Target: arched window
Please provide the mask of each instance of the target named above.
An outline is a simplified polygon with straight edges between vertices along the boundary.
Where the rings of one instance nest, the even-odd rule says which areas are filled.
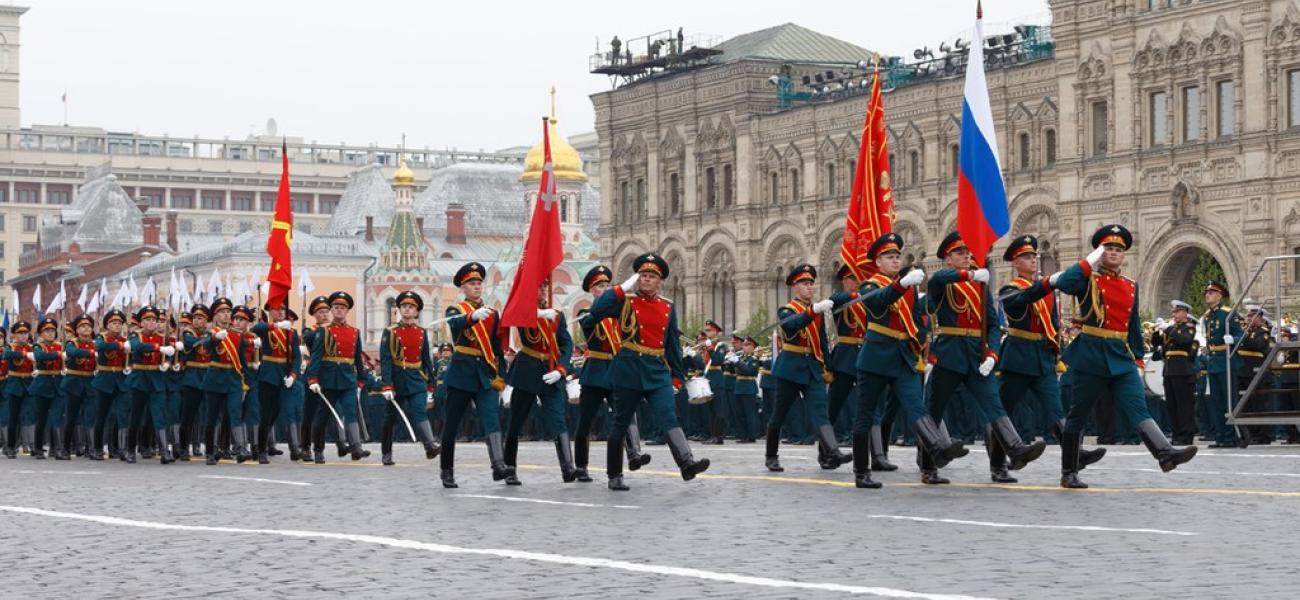
[[[386,314],[385,323],[385,327],[391,327],[398,319],[395,302],[395,298],[391,297],[385,300]]]
[[[918,151],[913,150],[908,153],[908,180],[910,185],[918,185],[920,180],[920,156]]]
[[[679,176],[676,172],[669,175],[669,211],[671,215],[678,215],[681,211]]]
[[[828,197],[835,197],[837,194],[835,172],[835,163],[827,163],[825,166],[825,188]]]
[[[1044,137],[1045,164],[1050,167],[1056,163],[1057,143],[1056,132],[1052,129],[1046,129]]]
[[[958,178],[960,166],[960,159],[959,144],[953,144],[949,146],[950,172],[950,178],[954,180]]]
[[[644,178],[640,178],[636,180],[636,221],[639,222],[648,217],[648,200],[646,183]]]
[[[800,176],[798,168],[792,168],[790,171],[791,197],[793,203],[798,203],[801,199]]]
[[[717,191],[715,171],[713,167],[707,167],[705,173],[705,181],[706,209],[711,210],[717,208]]]
[[[1019,165],[1021,170],[1026,170],[1030,168],[1031,161],[1030,158],[1030,137],[1028,133],[1020,133],[1018,137],[1018,143]]]
[[[724,207],[731,207],[734,203],[734,178],[733,167],[730,163],[723,166],[723,203]]]
[[[769,189],[770,195],[770,202],[773,206],[779,204],[779,175],[775,170],[770,173],[770,185]]]

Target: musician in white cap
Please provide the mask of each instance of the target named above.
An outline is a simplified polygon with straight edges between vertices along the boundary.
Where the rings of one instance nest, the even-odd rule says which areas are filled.
[[[1153,332],[1151,340],[1153,360],[1163,360],[1163,380],[1167,410],[1172,434],[1172,443],[1180,445],[1192,444],[1197,430],[1195,416],[1195,384],[1198,371],[1195,360],[1200,345],[1196,340],[1196,320],[1190,317],[1191,306],[1182,300],[1172,300],[1171,322],[1164,329]]]

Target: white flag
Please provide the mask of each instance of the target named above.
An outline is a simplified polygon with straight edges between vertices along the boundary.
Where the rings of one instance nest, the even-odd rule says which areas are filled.
[[[86,312],[87,303],[89,299],[87,295],[88,293],[88,283],[83,283],[79,296],[77,304],[81,309],[83,313]]]
[[[152,277],[152,275],[147,281],[144,287],[140,292],[140,300],[142,305],[153,305],[156,299],[156,286]]]
[[[32,305],[34,306],[34,310],[39,311],[43,305],[41,297],[41,287],[39,282],[35,289],[32,299]]]
[[[124,305],[128,306],[132,304],[139,303],[140,299],[140,291],[132,274],[126,282],[127,290],[127,295],[124,299]]]
[[[306,297],[307,294],[315,289],[314,283],[311,278],[309,272],[304,267],[301,271],[298,288],[301,296]]]
[[[20,301],[19,294],[17,289],[12,289],[12,306],[10,310],[15,314],[20,314]]]
[[[202,302],[204,298],[204,291],[201,280],[196,273],[194,276],[195,282],[192,296],[187,295],[187,304],[192,305],[196,302]]]
[[[234,301],[236,293],[231,283],[230,273],[224,275],[224,281],[222,295]]]
[[[209,304],[214,301],[217,297],[221,295],[221,277],[218,269],[214,267],[214,269],[207,283],[206,292],[207,299]]]
[[[94,293],[90,299],[88,305],[85,310],[86,313],[94,313],[100,308],[102,301],[102,290]]]
[[[174,266],[172,266],[169,277],[169,286],[168,295],[169,307],[173,313],[179,311],[179,305],[181,298],[180,284],[178,282]]]
[[[98,300],[98,306],[103,306],[104,302],[108,301],[108,292],[105,278],[101,278],[99,290],[95,296]],[[93,308],[90,312],[94,312]]]

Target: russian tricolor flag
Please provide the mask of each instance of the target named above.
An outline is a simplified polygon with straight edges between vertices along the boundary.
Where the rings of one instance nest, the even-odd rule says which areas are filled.
[[[977,17],[975,25],[975,43],[971,44],[966,69],[960,139],[958,174],[957,229],[979,266],[985,266],[986,255],[996,241],[1010,229],[1010,219],[984,69],[982,18],[982,9],[977,1]]]

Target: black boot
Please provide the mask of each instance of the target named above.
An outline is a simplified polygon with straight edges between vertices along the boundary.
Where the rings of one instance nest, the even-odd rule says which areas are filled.
[[[395,464],[392,456],[393,428],[391,423],[381,429],[381,463],[386,466],[390,466]]]
[[[1082,434],[1079,440],[1080,446],[1078,450],[1079,454],[1079,458],[1078,469],[1081,470],[1101,460],[1107,452],[1107,448],[1096,448],[1092,450],[1087,450],[1082,448]],[[1064,429],[1064,419],[1052,424],[1050,428],[1050,432],[1059,442],[1064,443],[1064,439],[1068,435]]]
[[[1089,486],[1078,478],[1080,467],[1080,448],[1083,437],[1082,432],[1074,433],[1062,430],[1059,434],[1054,434],[1060,442],[1062,454],[1062,471],[1060,486],[1067,489],[1085,489]]]
[[[855,487],[863,489],[877,489],[882,487],[882,483],[873,481],[871,477],[870,461],[868,457],[870,456],[871,432],[853,433],[853,452],[852,457],[855,479]]]
[[[509,467],[505,461],[502,443],[502,435],[499,431],[487,435],[486,442],[492,473],[493,481],[499,481],[506,480],[508,485],[520,485],[514,468]]]
[[[1042,455],[1046,445],[1043,441],[1039,440],[1028,443],[1022,441],[1009,417],[1004,416],[995,420],[991,425],[992,430],[997,442],[1010,458],[1010,470],[1019,470]]]
[[[517,461],[519,438],[507,435],[504,439],[504,454],[503,459],[509,474],[503,479],[507,485],[523,485],[517,474]]]
[[[416,424],[416,433],[423,445],[425,450],[427,460],[432,460],[437,457],[441,449],[433,435],[431,425],[429,421],[421,421]]]
[[[641,452],[641,439],[638,426],[635,420],[627,427],[627,434],[625,438],[625,443],[628,465],[628,470],[635,471],[651,462],[651,455]]]
[[[440,470],[440,479],[443,487],[449,489],[455,489],[459,487],[455,480],[453,469],[445,468]]]
[[[50,454],[54,460],[70,460],[70,457],[64,444],[63,433],[60,428],[55,427],[51,429],[51,443]]]
[[[676,463],[679,467],[683,480],[688,481],[694,479],[698,474],[707,470],[710,464],[709,459],[705,458],[698,461],[694,459],[684,433],[679,426],[668,431],[666,435],[669,447]]]
[[[766,434],[766,444],[765,465],[768,470],[772,472],[783,472],[784,470],[779,461],[778,456],[780,441],[780,433],[779,429],[769,428]]]
[[[590,440],[585,436],[581,436],[573,440],[575,461],[575,472],[576,480],[580,482],[591,482],[592,480],[587,470],[588,463]]]
[[[1197,446],[1189,446],[1181,448],[1173,447],[1153,419],[1147,419],[1137,424],[1137,432],[1152,455],[1158,459],[1162,471],[1167,472],[1174,470],[1178,465],[1188,462],[1194,457],[1198,450]]]
[[[931,417],[927,415],[916,421],[914,425],[917,434],[918,446],[929,452],[933,462],[933,469],[941,469],[954,459],[966,456],[969,452],[961,442],[955,442],[950,439],[945,432]]]
[[[241,464],[253,458],[247,447],[246,432],[244,426],[232,426],[231,430],[232,442],[234,446],[235,456],[237,463]]]
[[[888,460],[888,446],[882,432],[882,427],[879,425],[874,425],[869,432],[871,470],[886,472],[896,471],[899,468]]]
[[[613,433],[607,440],[607,463],[608,489],[615,491],[628,491],[630,488],[625,484],[622,474],[624,453],[622,436]]]
[[[989,462],[991,481],[995,483],[1017,483],[1018,479],[1010,476],[1006,464],[1006,456],[1002,447],[997,441],[991,424],[985,426],[985,447]]]
[[[167,428],[155,430],[158,443],[160,462],[162,464],[172,464],[175,460],[168,443],[168,437]]]
[[[360,431],[358,423],[346,424],[345,430],[352,461],[358,461],[371,455],[370,452],[363,449],[361,441]]]
[[[577,478],[569,435],[567,432],[559,433],[555,442],[558,460],[562,475],[562,480],[566,483],[574,482]]]
[[[291,462],[298,462],[306,459],[301,444],[301,432],[299,427],[290,424],[288,428],[290,458]]]
[[[820,456],[819,463],[822,469],[833,470],[844,464],[851,462],[854,457],[850,454],[844,454],[839,451],[833,427],[829,425],[821,425],[816,432]]]
[[[121,454],[121,459],[128,464],[136,464],[136,457],[134,447],[131,446],[129,442],[130,435],[127,429],[123,428],[118,430],[118,442]]]

